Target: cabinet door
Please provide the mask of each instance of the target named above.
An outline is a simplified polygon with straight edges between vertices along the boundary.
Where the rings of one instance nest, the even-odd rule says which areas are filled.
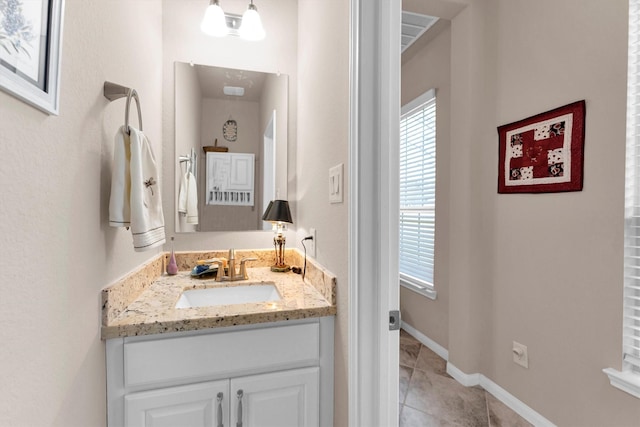
[[[317,427],[319,423],[319,368],[315,367],[231,379],[230,388],[232,401],[230,418],[231,426],[244,427]]]
[[[254,187],[254,154],[231,154],[231,165],[230,188],[234,190],[248,190],[253,191]]]
[[[166,388],[129,394],[125,396],[125,427],[173,427],[177,426],[186,427],[215,427],[228,426],[228,410],[229,406],[228,389],[229,384],[227,380]]]

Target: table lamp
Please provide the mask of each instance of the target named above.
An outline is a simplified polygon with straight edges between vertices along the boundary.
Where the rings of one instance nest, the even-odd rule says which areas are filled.
[[[283,233],[287,223],[292,224],[292,218],[288,202],[284,200],[272,200],[269,204],[262,217],[263,220],[272,223],[274,232],[275,264],[271,266],[271,271],[278,272],[286,272],[290,270],[290,266],[285,263],[285,243],[286,239]]]

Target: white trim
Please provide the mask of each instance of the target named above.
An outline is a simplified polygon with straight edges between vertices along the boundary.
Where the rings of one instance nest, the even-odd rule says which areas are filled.
[[[390,332],[389,327],[389,311],[399,309],[399,287],[392,285],[399,275],[399,211],[400,125],[400,68],[401,62],[400,41],[401,11],[401,0],[382,0],[378,9],[377,40],[377,68],[378,68],[376,109],[377,115],[372,124],[379,137],[379,145],[377,157],[378,169],[373,171],[377,178],[377,185],[373,194],[378,194],[371,201],[376,202],[380,217],[373,231],[379,235],[378,259],[379,263],[378,306],[376,315],[379,326],[375,332],[379,354],[378,367],[379,376],[378,381],[378,424],[391,427],[399,425],[398,397],[399,393],[399,331]]]
[[[422,344],[434,352],[446,361],[448,360],[448,350],[419,331],[412,326],[407,323],[403,321],[401,324],[401,328],[418,340]]]
[[[403,106],[402,105],[401,112],[401,117],[405,115],[422,106],[431,100],[436,97],[436,90],[437,89],[433,88],[428,90]]]
[[[637,374],[630,371],[619,371],[611,368],[607,368],[602,371],[608,376],[611,385],[637,398],[640,398],[640,375]]]
[[[358,269],[355,263],[358,258],[358,247],[356,243],[359,237],[358,230],[358,186],[354,184],[359,172],[358,157],[358,126],[359,108],[358,99],[359,78],[358,71],[360,67],[359,60],[360,28],[359,24],[360,4],[359,0],[350,0],[350,33],[349,56],[350,93],[349,108],[350,112],[349,129],[349,154],[348,181],[349,221],[348,238],[349,242],[348,301],[348,399],[348,424],[353,426],[360,425],[360,415],[362,411],[359,401],[360,392],[359,377],[360,373],[359,368],[360,355],[359,346],[359,322],[360,314],[358,309],[359,285]]]
[[[538,427],[556,427],[553,423],[524,403],[511,394],[503,388],[483,375],[481,375],[481,380],[480,385],[488,392],[515,412],[535,426]]]
[[[481,381],[481,374],[477,373],[473,374],[467,374],[455,367],[451,362],[447,361],[446,372],[460,383],[466,387],[470,387],[480,385]]]
[[[398,332],[390,333],[388,311],[397,308],[399,287],[390,285],[397,282],[398,275],[396,227],[390,225],[398,223],[398,201],[392,203],[392,198],[397,196],[398,183],[394,173],[397,145],[400,103],[399,52],[400,0],[351,0],[349,174],[349,317],[348,326],[349,358],[348,364],[349,386],[349,425],[359,426],[382,425],[393,427],[398,424]]]
[[[433,285],[426,286],[422,286],[403,279],[401,278],[399,282],[401,286],[409,290],[436,301],[437,297],[437,292],[433,286]]]
[[[553,423],[544,417],[484,375],[478,373],[472,374],[467,374],[455,367],[451,362],[447,362],[447,373],[463,385],[468,387],[479,385],[493,396],[533,425],[537,427],[556,427]]]

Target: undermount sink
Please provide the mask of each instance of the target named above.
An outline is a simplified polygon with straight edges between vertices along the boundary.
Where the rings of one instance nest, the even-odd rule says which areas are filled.
[[[281,297],[277,289],[274,284],[265,283],[267,284],[246,285],[189,290],[183,292],[174,308],[185,308],[202,307],[226,305],[280,301]]]

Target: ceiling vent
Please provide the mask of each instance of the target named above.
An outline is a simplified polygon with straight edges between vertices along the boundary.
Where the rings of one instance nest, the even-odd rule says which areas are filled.
[[[241,87],[229,86],[224,86],[223,89],[224,94],[227,95],[232,96],[236,96],[240,97],[244,95],[245,88]]]
[[[431,16],[419,14],[411,12],[403,11],[402,14],[401,50],[403,52],[420,37],[432,26],[437,22],[439,18]]]

